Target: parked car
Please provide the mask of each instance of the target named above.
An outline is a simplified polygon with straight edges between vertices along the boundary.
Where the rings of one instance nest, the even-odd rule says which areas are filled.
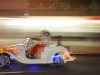
[[[36,55],[31,55],[26,52],[32,47],[38,43],[38,39],[34,38],[26,38],[24,41],[24,43],[20,44],[13,45],[7,46],[2,47],[0,50],[0,67],[3,67],[8,66],[13,62],[11,61],[15,60],[21,63],[28,64],[49,64],[54,67],[56,66],[60,66],[64,65],[67,61],[70,61],[74,60],[70,55],[68,52],[68,50],[64,47],[63,46],[51,45],[49,47],[45,47]]]

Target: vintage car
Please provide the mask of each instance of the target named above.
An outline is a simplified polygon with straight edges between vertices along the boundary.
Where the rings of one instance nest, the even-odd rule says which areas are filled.
[[[67,61],[71,61],[75,59],[71,57],[68,51],[65,47],[61,46],[54,45],[46,46],[43,48],[39,48],[41,49],[37,50],[37,54],[34,54],[32,55],[27,52],[38,43],[38,39],[34,38],[27,38],[25,39],[23,44],[19,44],[7,46],[2,47],[0,50],[0,67],[10,66],[9,65],[13,62],[11,61],[15,60],[21,63],[28,64],[49,64],[53,67],[57,66],[61,66],[65,64]]]

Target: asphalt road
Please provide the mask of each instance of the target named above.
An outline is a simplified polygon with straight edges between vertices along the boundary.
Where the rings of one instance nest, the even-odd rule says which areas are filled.
[[[19,63],[14,61],[9,67],[10,68],[0,68],[0,74],[3,75],[100,75],[100,56],[99,54],[97,55],[76,55],[76,57],[77,59],[73,61],[68,62],[62,67],[53,68],[47,65],[27,65]]]

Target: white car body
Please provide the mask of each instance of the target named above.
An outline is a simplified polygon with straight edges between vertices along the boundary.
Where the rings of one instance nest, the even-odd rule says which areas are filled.
[[[28,49],[29,41],[31,40],[32,41],[33,40],[33,43],[37,42],[33,39],[31,38],[27,38],[24,43],[25,44],[20,44],[14,45],[6,46],[2,48],[1,48],[0,52],[1,54],[5,53],[10,54],[8,55],[15,57],[13,58],[19,62],[26,64],[49,64],[55,62],[53,60],[53,56],[57,53],[59,53],[62,57],[64,61],[65,64],[69,59],[72,59],[68,51],[65,47],[61,46],[57,46],[51,45],[47,47],[45,47],[43,51],[38,55],[36,56],[40,56],[40,58],[30,59],[26,57],[26,53],[25,53]],[[30,44],[32,44],[31,41]]]

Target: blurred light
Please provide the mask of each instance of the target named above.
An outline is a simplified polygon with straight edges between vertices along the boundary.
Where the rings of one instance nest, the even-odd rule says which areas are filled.
[[[53,32],[98,32],[98,30],[94,31],[93,30],[92,28],[95,27],[95,28],[99,27],[100,21],[100,20],[93,20],[87,19],[87,20],[84,18],[77,18],[63,17],[39,17],[35,16],[37,17],[29,17],[22,19],[21,18],[18,20],[14,20],[6,21],[5,24],[6,25],[10,27],[16,28],[16,26],[20,27],[22,30],[25,29],[34,29],[41,30],[46,29]]]
[[[60,62],[59,58],[63,57],[60,55],[56,55],[52,57],[54,58],[52,59],[54,59],[56,63],[60,63]]]
[[[8,66],[10,67],[8,68],[12,69],[16,69],[18,67],[16,65],[12,64]]]
[[[9,59],[14,60],[14,57],[12,56],[9,57],[11,58]]]
[[[29,13],[27,11],[25,14],[24,12],[24,16],[29,16]]]
[[[19,18],[8,18],[0,17],[0,20],[7,20],[5,19],[9,20],[13,20],[16,19],[17,20]]]
[[[6,22],[6,25],[13,25],[14,26],[15,25],[25,27],[40,27],[40,25],[46,27],[61,27],[68,26],[73,25],[71,26],[76,25],[76,26],[83,23],[100,23],[100,21],[96,20],[98,21],[93,20],[95,21],[87,20],[70,20],[62,19],[58,20],[54,19],[53,20],[51,19],[47,20],[49,19],[32,19],[26,18],[28,19],[22,19],[18,21],[15,20]]]
[[[91,18],[87,18],[84,20],[100,20],[100,17],[93,17]]]
[[[28,65],[25,67],[29,70],[39,70],[41,67],[38,65]]]
[[[22,19],[18,21],[14,20],[6,22],[6,25],[13,25],[14,27],[14,25],[26,27],[40,27],[40,26],[44,27],[42,26],[47,27],[53,27],[51,26],[56,27],[62,27],[72,25],[78,25],[84,23],[89,23],[92,21],[88,20],[68,20],[64,19],[58,20],[54,19],[56,20],[48,19],[50,20],[44,19]],[[92,20],[93,24],[95,21],[93,22]],[[98,22],[99,21],[96,22],[97,24]],[[99,23],[100,23],[100,22],[99,22]]]

